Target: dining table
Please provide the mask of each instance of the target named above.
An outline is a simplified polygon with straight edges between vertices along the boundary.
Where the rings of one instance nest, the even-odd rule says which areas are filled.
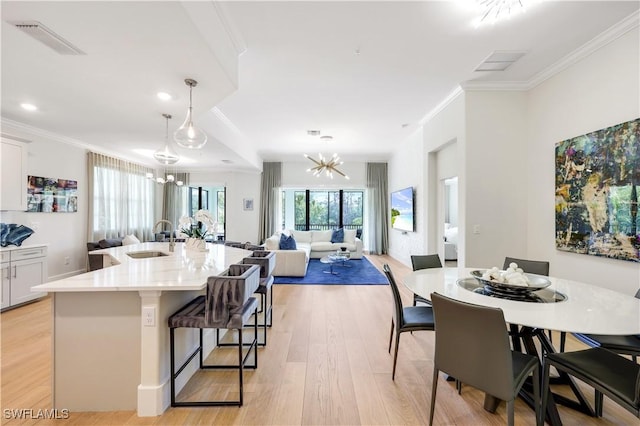
[[[412,292],[429,300],[433,291],[459,301],[502,309],[506,321],[510,326],[514,350],[519,350],[536,355],[542,361],[543,352],[556,352],[545,330],[572,333],[611,335],[627,335],[640,334],[640,301],[631,294],[625,294],[599,286],[553,276],[544,277],[548,282],[546,288],[529,293],[524,298],[517,292],[514,298],[510,293],[493,291],[474,277],[472,271],[479,275],[488,268],[446,267],[414,271],[405,277],[404,284]],[[566,384],[571,386],[575,399],[551,393],[548,401],[546,417],[551,425],[562,425],[555,403],[568,406],[595,417],[594,412],[586,398],[570,376],[563,373],[553,379],[552,384]],[[499,401],[487,394],[485,398],[485,410],[494,411]],[[520,396],[533,408],[533,398],[529,389],[525,388]]]

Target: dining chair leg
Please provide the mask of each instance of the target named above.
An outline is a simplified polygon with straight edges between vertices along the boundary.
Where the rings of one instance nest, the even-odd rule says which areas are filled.
[[[390,353],[391,346],[393,334],[394,327],[394,323],[393,318],[391,322],[391,327],[389,341],[388,353]]]
[[[548,398],[550,397],[549,392],[549,383],[550,379],[549,375],[550,369],[550,364],[544,361],[543,375],[543,379],[541,393],[541,406],[540,419],[543,424],[546,418]]]
[[[565,351],[566,339],[566,332],[562,331],[560,335],[560,352],[564,352]]]
[[[393,367],[392,376],[392,380],[394,380],[395,376],[396,367],[398,350],[400,337],[400,333],[396,332],[396,338],[394,354]]]
[[[514,406],[515,398],[511,400],[506,402],[507,408],[507,422],[508,426],[514,426]]]
[[[430,411],[429,424],[430,426],[433,424],[433,420],[435,407],[436,394],[437,390],[437,385],[439,374],[439,370],[434,367],[433,373],[432,384],[432,391],[431,396]]]
[[[533,371],[533,382],[534,402],[535,408],[534,407],[536,426],[543,426],[544,422],[544,414],[541,413],[541,394],[540,371],[541,369],[539,364]]]
[[[603,393],[597,390],[595,390],[595,404],[594,402],[595,408],[595,413],[596,417],[602,417],[603,411]]]

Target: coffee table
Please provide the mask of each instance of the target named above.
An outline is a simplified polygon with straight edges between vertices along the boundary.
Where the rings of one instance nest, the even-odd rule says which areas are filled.
[[[321,263],[328,264],[331,268],[327,271],[322,272],[334,275],[339,275],[339,273],[333,270],[334,264],[339,264],[344,267],[348,266],[346,263],[350,258],[347,256],[335,254],[331,254],[321,258],[320,261]]]

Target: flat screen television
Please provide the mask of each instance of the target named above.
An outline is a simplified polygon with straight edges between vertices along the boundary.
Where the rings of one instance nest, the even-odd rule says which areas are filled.
[[[392,228],[400,230],[413,232],[415,231],[414,202],[414,192],[412,187],[408,187],[391,193],[391,224]]]

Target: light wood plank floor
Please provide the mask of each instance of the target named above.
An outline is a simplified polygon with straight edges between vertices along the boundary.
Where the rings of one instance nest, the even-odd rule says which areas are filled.
[[[387,286],[319,286],[275,285],[274,327],[269,330],[268,347],[260,349],[259,369],[246,372],[244,407],[204,408],[170,408],[161,417],[139,418],[133,411],[72,413],[68,420],[5,420],[4,409],[45,409],[51,407],[51,303],[48,299],[1,314],[1,397],[4,424],[125,425],[185,425],[208,424],[279,425],[313,424],[318,425],[403,425],[428,423],[434,337],[432,332],[402,333],[395,381],[391,380],[392,357],[387,351],[392,305],[390,290]],[[453,384],[440,378],[434,423],[442,425],[505,425],[506,421],[504,402],[493,415],[482,410],[483,394],[466,385],[459,397]],[[605,400],[604,418],[595,419],[560,406],[560,414],[565,425],[640,425],[636,418],[610,401]],[[369,256],[377,267],[389,262],[399,282],[411,270],[388,256]],[[516,424],[534,424],[533,412],[519,399],[516,404]],[[233,373],[214,372],[218,380],[233,382]],[[188,385],[197,388],[208,379],[197,374]],[[411,294],[403,288],[405,304],[411,304]],[[570,340],[569,349],[581,348],[579,341]],[[585,387],[587,394],[592,396],[592,391]]]

